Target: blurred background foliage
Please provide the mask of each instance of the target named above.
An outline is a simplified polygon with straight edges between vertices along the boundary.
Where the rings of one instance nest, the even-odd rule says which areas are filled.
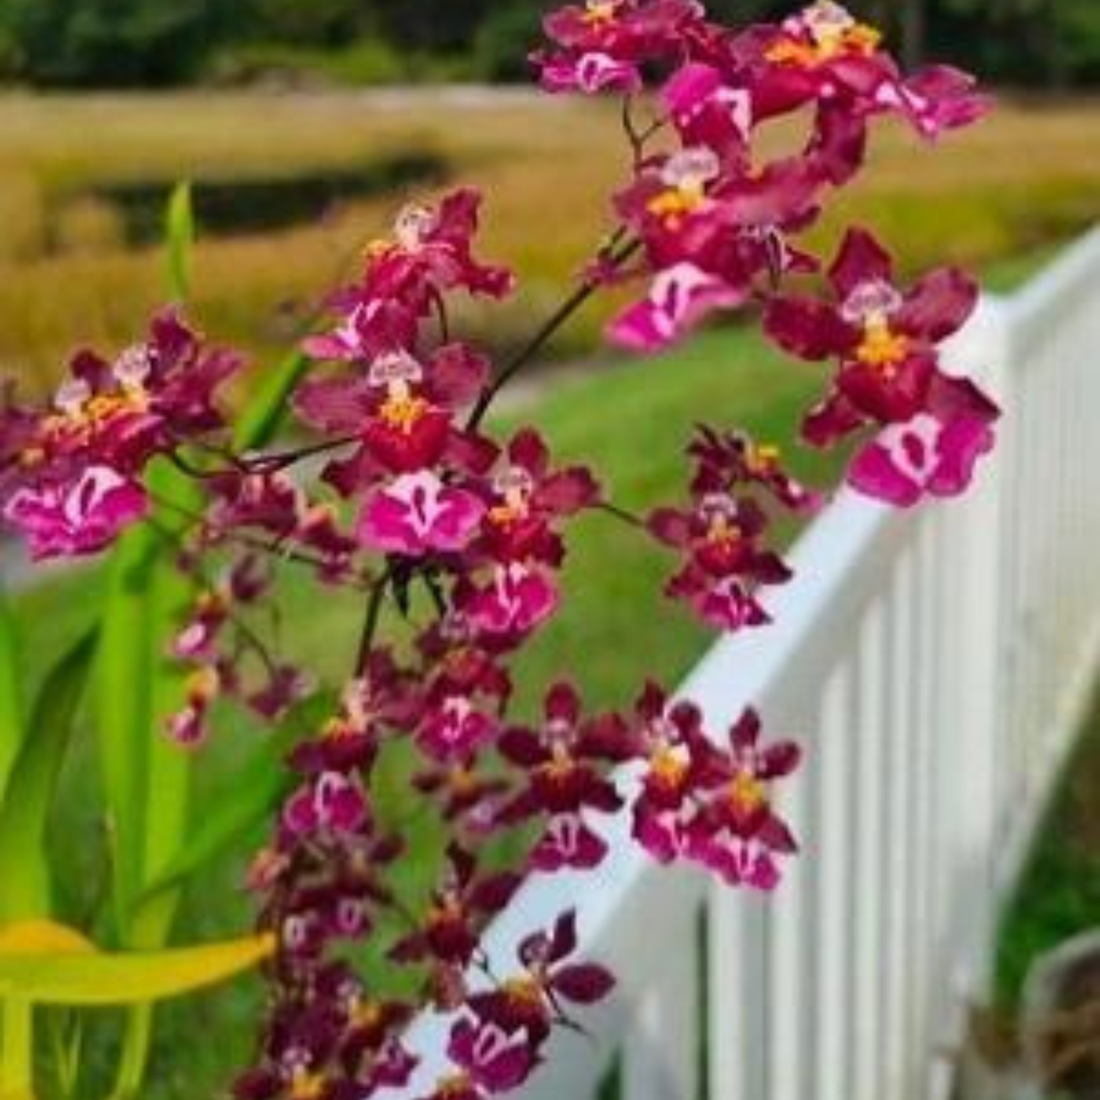
[[[486,0],[262,0],[6,0],[0,7],[0,80],[54,87],[119,87],[180,84],[208,80],[246,80],[267,71],[356,84],[445,77],[509,80],[525,76],[521,59],[536,37],[540,15],[552,5],[551,0],[512,0],[504,5]],[[1100,83],[1100,6],[1093,0],[853,0],[851,7],[888,29],[911,64],[931,53],[976,70],[999,83],[1038,83],[1055,88]],[[785,0],[711,0],[714,15],[743,20],[778,16],[791,9]]]

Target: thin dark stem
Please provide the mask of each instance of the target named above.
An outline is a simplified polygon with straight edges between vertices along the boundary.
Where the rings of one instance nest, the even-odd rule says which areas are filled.
[[[222,475],[227,471],[219,470],[203,470],[193,465],[187,460],[182,455],[177,449],[167,453],[168,460],[185,475],[196,480],[208,480]]]
[[[439,329],[440,342],[445,345],[450,343],[450,324],[445,301],[442,295],[438,290],[433,288],[431,293],[433,305]]]
[[[471,431],[478,427],[498,394],[543,348],[552,337],[593,295],[602,283],[588,275],[577,288],[559,306],[540,327],[528,342],[501,370],[492,382],[483,392],[471,413],[466,426]],[[621,266],[637,252],[641,245],[641,241],[631,240],[606,256],[607,262],[616,267]]]
[[[269,541],[242,531],[232,531],[218,530],[217,534],[220,538],[243,547],[265,553],[281,561],[310,567],[319,570],[330,570],[333,566],[323,558],[290,548],[278,541]],[[160,507],[172,512],[200,527],[209,527],[204,516],[156,494],[149,493],[150,499]],[[369,576],[359,574],[346,566],[340,574],[349,583],[365,589],[370,582]]]
[[[636,172],[640,168],[645,158],[645,147],[647,142],[667,124],[667,120],[661,117],[655,118],[643,129],[639,129],[635,121],[633,112],[634,104],[634,97],[628,94],[623,98],[621,115],[622,127],[630,144],[633,156],[633,165]]]
[[[357,442],[359,438],[357,435],[347,435],[334,439],[320,442],[300,448],[256,456],[252,458],[241,458],[241,463],[251,472],[271,473],[280,471],[308,458],[331,452]]]
[[[641,517],[608,501],[603,501],[593,506],[594,510],[602,512],[613,517],[634,528],[645,528],[645,522]]]
[[[275,677],[278,672],[278,664],[271,654],[265,642],[253,628],[231,609],[226,608],[226,617],[236,631],[241,642],[255,653],[263,664],[269,676]],[[201,591],[213,592],[216,585],[197,563],[190,563],[180,569],[184,574],[190,577],[195,587]],[[176,534],[161,524],[153,517],[147,517],[145,521],[152,530],[164,541],[181,554],[184,549],[183,542]]]
[[[391,564],[373,583],[369,592],[357,652],[354,674],[357,678],[365,672],[376,634],[385,597],[390,587],[393,577],[393,568]]]

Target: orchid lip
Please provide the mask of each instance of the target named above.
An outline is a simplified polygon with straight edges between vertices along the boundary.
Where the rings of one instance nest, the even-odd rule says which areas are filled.
[[[871,279],[860,283],[848,294],[840,308],[840,314],[845,321],[855,324],[865,324],[878,320],[882,320],[898,312],[904,306],[904,299],[899,291],[890,283],[882,279]]]
[[[404,208],[399,214],[395,222],[394,232],[399,245],[407,251],[417,251],[438,225],[438,215],[428,207],[419,205],[411,205]]]

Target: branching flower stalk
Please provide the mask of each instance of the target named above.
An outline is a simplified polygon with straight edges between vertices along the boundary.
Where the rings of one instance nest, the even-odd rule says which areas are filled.
[[[708,730],[701,711],[649,681],[627,710],[591,713],[566,678],[546,686],[542,719],[527,726],[511,716],[511,660],[557,613],[568,526],[583,511],[603,511],[666,547],[676,561],[665,591],[716,630],[741,631],[768,623],[768,591],[792,575],[768,537],[777,513],[814,513],[823,495],[790,477],[776,448],[721,425],[700,426],[686,450],[693,472],[683,497],[636,516],[610,500],[591,469],[558,466],[535,426],[502,437],[485,425],[493,400],[587,301],[608,286],[640,288],[607,329],[613,345],[649,354],[679,343],[711,316],[756,307],[768,337],[796,357],[833,365],[800,430],[815,448],[854,443],[846,480],[859,491],[901,507],[965,491],[979,457],[991,449],[997,408],[971,381],[945,372],[938,346],[965,323],[977,300],[975,283],[957,269],[934,270],[909,288],[899,287],[888,252],[866,229],[849,229],[830,261],[807,249],[804,235],[862,166],[869,124],[896,115],[928,139],[976,120],[987,107],[968,76],[941,66],[903,75],[874,32],[829,0],[821,0],[782,22],[732,30],[709,20],[697,0],[590,0],[546,18],[547,47],[532,57],[547,92],[621,95],[629,177],[613,198],[615,227],[556,312],[499,368],[453,331],[447,303],[458,294],[502,299],[514,290],[512,272],[474,257],[481,196],[468,187],[400,212],[390,238],[370,245],[358,276],[328,300],[332,324],[302,343],[313,364],[290,400],[294,418],[315,437],[302,447],[235,455],[217,394],[244,366],[238,354],[206,344],[172,308],[154,318],[147,340],[110,360],[85,351],[47,408],[22,406],[9,391],[0,410],[0,511],[38,558],[94,554],[161,510],[145,484],[148,464],[164,455],[197,485],[203,501],[173,550],[191,578],[210,578],[170,647],[194,672],[185,709],[165,719],[169,735],[192,747],[207,738],[213,699],[234,699],[272,723],[315,687],[317,677],[269,652],[246,616],[274,598],[273,580],[283,560],[311,569],[322,597],[348,588],[363,608],[362,632],[334,713],[287,757],[295,785],[247,879],[279,948],[268,969],[272,1005],[254,1065],[238,1078],[235,1095],[254,1100],[359,1100],[406,1090],[416,1063],[401,1038],[412,1015],[429,1007],[450,1015],[450,1073],[424,1100],[477,1100],[519,1087],[538,1066],[554,1029],[580,1030],[579,1010],[611,993],[615,978],[596,961],[579,959],[573,911],[518,943],[513,973],[492,974],[480,945],[484,927],[528,876],[599,867],[607,851],[602,825],[610,814],[630,813],[635,838],[660,864],[695,863],[731,885],[771,891],[797,843],[777,810],[775,787],[799,765],[795,742],[766,739],[751,709],[728,731]],[[392,870],[429,815],[447,834],[436,884],[421,898],[398,897]],[[386,824],[377,812],[382,759],[415,759],[405,818]],[[788,115],[805,127],[798,153],[767,161],[756,139],[763,124]],[[359,974],[346,945],[370,942],[417,994],[387,999],[384,973]],[[489,861],[489,839],[511,836],[507,867]],[[654,118],[639,125],[634,110],[645,92]]]

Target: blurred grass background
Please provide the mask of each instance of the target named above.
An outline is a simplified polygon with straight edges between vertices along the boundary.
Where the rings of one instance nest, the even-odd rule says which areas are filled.
[[[231,192],[236,181],[243,205],[259,184],[293,199],[296,187],[316,189],[327,177],[362,182],[292,223],[260,233],[223,225],[197,249],[195,310],[207,330],[269,361],[367,241],[385,232],[400,201],[440,182],[478,184],[489,194],[483,251],[517,265],[524,289],[505,309],[469,309],[465,326],[499,349],[517,341],[533,315],[545,310],[609,225],[603,197],[624,178],[626,160],[613,105],[549,99],[520,91],[409,89],[348,94],[180,93],[148,95],[2,95],[0,108],[0,373],[12,373],[39,392],[54,385],[75,342],[121,346],[135,340],[148,313],[164,295],[157,247],[134,243],[128,195],[182,178],[195,179],[201,223],[205,180]],[[859,219],[881,230],[912,269],[947,260],[987,266],[1070,236],[1100,214],[1100,110],[1088,99],[1007,102],[986,124],[929,150],[897,126],[882,131],[863,185],[840,201],[817,235],[818,244],[835,235],[841,220]],[[594,350],[603,316],[595,309],[557,343],[554,355],[576,357]],[[431,178],[387,182],[386,172],[396,164]],[[776,149],[792,139],[782,129],[771,137]]]

